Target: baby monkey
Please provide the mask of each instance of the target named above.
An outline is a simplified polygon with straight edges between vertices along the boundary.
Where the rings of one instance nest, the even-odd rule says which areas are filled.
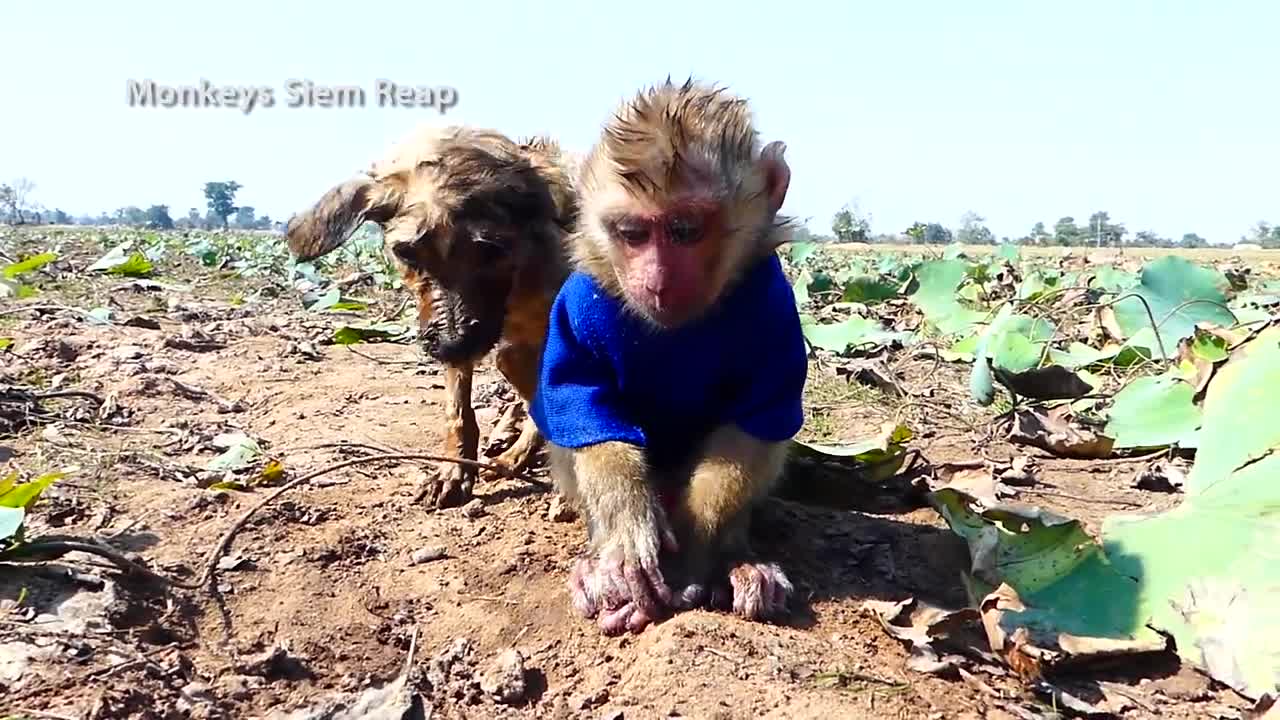
[[[575,268],[554,301],[531,415],[548,440],[552,473],[560,491],[580,505],[588,528],[589,552],[578,560],[569,583],[574,608],[609,634],[640,630],[670,612],[711,604],[753,620],[782,615],[793,587],[780,566],[756,558],[747,541],[752,506],[771,491],[782,471],[788,442],[801,427],[807,354],[794,297],[774,249],[789,239],[789,220],[778,215],[791,180],[781,141],[761,147],[746,99],[691,80],[678,86],[669,80],[622,103],[585,160],[579,180],[580,224],[569,240]]]

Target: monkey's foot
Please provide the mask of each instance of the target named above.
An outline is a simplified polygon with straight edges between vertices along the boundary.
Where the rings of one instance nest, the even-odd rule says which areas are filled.
[[[732,591],[732,611],[745,618],[753,620],[764,620],[778,617],[786,613],[788,600],[795,588],[777,563],[742,562],[730,568],[729,581]]]
[[[423,502],[438,509],[460,506],[471,500],[475,478],[475,471],[453,464],[441,468],[434,478],[428,478],[419,489],[414,501]]]

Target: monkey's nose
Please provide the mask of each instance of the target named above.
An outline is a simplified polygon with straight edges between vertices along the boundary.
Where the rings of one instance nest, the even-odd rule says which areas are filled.
[[[655,309],[661,311],[668,304],[668,298],[669,294],[665,288],[657,288],[646,286],[646,290],[651,304]]]

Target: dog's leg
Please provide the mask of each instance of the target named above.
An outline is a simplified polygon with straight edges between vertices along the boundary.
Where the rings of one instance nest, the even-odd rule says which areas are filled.
[[[501,374],[510,382],[522,399],[525,409],[521,433],[511,447],[496,458],[495,463],[519,472],[525,469],[536,455],[542,444],[542,437],[536,425],[528,415],[528,403],[536,389],[538,365],[542,348],[525,344],[502,345],[496,353],[495,363]]]
[[[446,389],[445,412],[445,452],[464,459],[476,460],[478,453],[479,431],[472,404],[472,387],[473,365],[469,362],[446,365],[445,380]],[[477,473],[475,469],[452,463],[441,463],[436,481],[429,484],[422,496],[425,501],[439,508],[453,507],[468,502],[472,497],[473,487]]]

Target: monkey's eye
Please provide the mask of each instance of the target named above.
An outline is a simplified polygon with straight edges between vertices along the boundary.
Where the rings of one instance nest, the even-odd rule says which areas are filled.
[[[673,242],[680,245],[691,244],[695,243],[700,239],[702,229],[696,220],[685,218],[675,218],[669,223],[668,232]]]
[[[644,244],[648,239],[648,231],[643,224],[626,221],[622,221],[614,224],[613,229],[614,235],[627,245],[634,246],[639,246]]]

